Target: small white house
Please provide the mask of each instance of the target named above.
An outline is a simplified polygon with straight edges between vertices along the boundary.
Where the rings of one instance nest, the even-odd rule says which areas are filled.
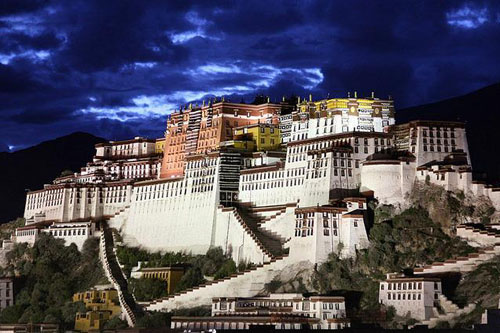
[[[79,250],[82,250],[84,242],[88,239],[95,236],[95,223],[88,221],[82,222],[55,222],[46,229],[43,229],[43,232],[49,233],[55,238],[65,239],[66,245],[73,243],[77,246]]]
[[[379,302],[387,306],[393,306],[400,317],[408,315],[415,319],[422,321],[427,320],[431,317],[434,305],[439,301],[439,295],[442,294],[441,281],[439,278],[418,277],[407,277],[403,274],[393,273],[389,273],[386,280],[380,282],[379,291]]]

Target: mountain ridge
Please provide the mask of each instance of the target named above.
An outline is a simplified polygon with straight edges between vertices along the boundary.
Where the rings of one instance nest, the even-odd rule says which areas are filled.
[[[83,132],[76,132],[51,140],[42,142],[36,145],[17,151],[0,153],[0,182],[2,186],[0,192],[0,201],[2,205],[0,212],[0,223],[8,221],[23,215],[25,199],[27,189],[35,190],[42,188],[45,183],[49,183],[64,170],[79,171],[81,167],[91,160],[95,152],[95,144],[106,141],[105,139]]]

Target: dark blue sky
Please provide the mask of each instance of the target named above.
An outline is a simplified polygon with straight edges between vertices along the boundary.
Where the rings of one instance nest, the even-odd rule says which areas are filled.
[[[386,0],[344,1],[169,1],[82,0],[56,1],[0,0],[0,150],[18,149],[76,131],[85,131],[111,139],[122,139],[138,135],[153,137],[161,136],[165,127],[165,115],[181,104],[215,95],[232,96],[233,101],[252,101],[254,94],[263,93],[278,99],[283,95],[298,94],[304,96],[312,93],[315,99],[329,95],[346,96],[347,90],[366,95],[373,91],[380,96],[393,95],[399,108],[433,101],[465,93],[500,80],[500,1],[390,1]]]

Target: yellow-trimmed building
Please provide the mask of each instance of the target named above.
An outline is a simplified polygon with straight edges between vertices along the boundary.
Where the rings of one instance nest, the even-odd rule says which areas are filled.
[[[275,150],[279,149],[281,142],[280,128],[276,125],[259,123],[261,124],[256,124],[238,127],[234,131],[235,140],[238,140],[238,138],[247,138],[254,142],[254,150],[259,151],[266,151]]]
[[[165,137],[161,138],[157,138],[155,144],[155,153],[158,154],[162,154],[164,153],[165,143]]]
[[[182,266],[155,267],[142,267],[140,262],[138,267],[133,269],[131,273],[131,278],[139,279],[143,278],[156,279],[162,280],[167,282],[167,293],[170,294],[174,292],[176,286],[180,281],[184,274],[185,268]]]
[[[121,309],[119,303],[117,290],[113,289],[105,289],[101,290],[93,289],[83,292],[77,293],[73,295],[73,302],[83,302],[88,311],[85,313],[77,313],[75,319],[75,330],[82,332],[87,332],[93,330],[101,330],[105,322],[111,318],[121,314]]]

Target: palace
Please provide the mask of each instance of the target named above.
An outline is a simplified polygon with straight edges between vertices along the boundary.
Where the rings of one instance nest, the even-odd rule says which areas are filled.
[[[25,210],[26,226],[17,230],[13,240],[33,243],[42,231],[81,247],[86,238],[100,235],[102,224],[119,232],[124,244],[154,251],[187,251],[201,255],[213,247],[219,247],[237,263],[252,263],[258,265],[256,269],[175,297],[159,300],[146,305],[147,310],[166,310],[181,306],[193,306],[211,303],[213,297],[223,297],[231,287],[235,297],[252,297],[280,270],[297,263],[318,264],[324,262],[332,251],[349,258],[369,246],[367,231],[367,196],[374,196],[380,203],[404,205],[406,196],[417,182],[428,182],[442,186],[446,189],[488,198],[496,209],[500,209],[500,189],[472,180],[472,171],[464,123],[444,121],[414,121],[404,124],[395,124],[394,101],[370,97],[358,98],[355,92],[354,97],[325,99],[317,101],[301,99],[296,102],[246,104],[217,100],[181,108],[168,116],[165,138],[155,140],[142,138],[96,145],[96,156],[80,172],[56,179],[42,189],[28,193]],[[418,316],[427,319],[428,305],[419,304]],[[396,295],[392,292],[380,301],[391,303]]]

